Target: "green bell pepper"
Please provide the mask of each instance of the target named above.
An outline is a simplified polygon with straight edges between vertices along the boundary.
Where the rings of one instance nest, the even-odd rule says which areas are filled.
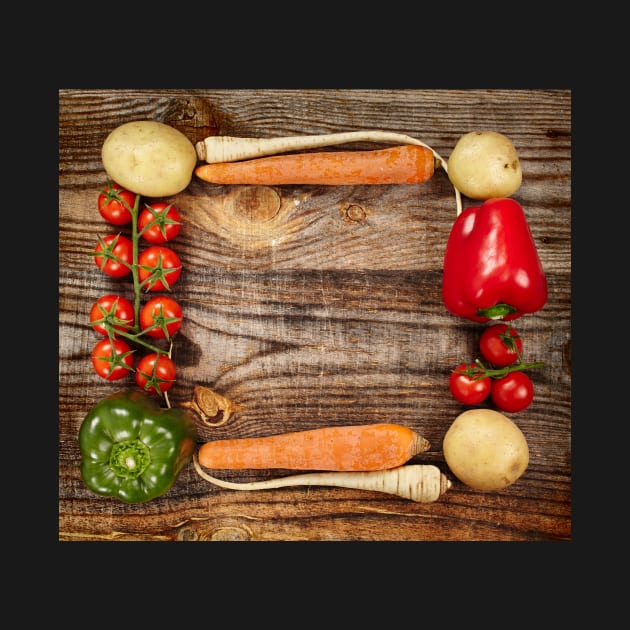
[[[193,417],[181,408],[162,408],[157,400],[141,390],[129,390],[116,393],[103,399],[88,412],[80,428],[79,441],[82,459],[81,464],[81,475],[88,488],[96,494],[115,497],[127,503],[139,503],[151,500],[167,492],[172,486],[182,470],[192,459],[197,439]]]

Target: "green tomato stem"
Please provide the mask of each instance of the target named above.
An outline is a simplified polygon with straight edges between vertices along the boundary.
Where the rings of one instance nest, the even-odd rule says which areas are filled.
[[[145,331],[141,331],[137,333],[128,333],[124,331],[118,330],[114,330],[116,336],[125,338],[144,347],[149,350],[158,354],[163,354],[168,356],[169,352],[152,345],[146,342],[142,337]],[[107,322],[104,327],[108,328]]]
[[[134,331],[140,331],[139,318],[141,303],[140,285],[138,271],[139,242],[138,225],[139,209],[141,196],[137,193],[133,208],[129,208],[132,216],[132,242],[133,246],[132,255],[132,275],[135,299],[134,304],[134,310],[135,318]]]
[[[543,367],[545,362],[522,363],[519,356],[518,361],[511,365],[499,368],[492,368],[488,367],[479,359],[475,360],[474,365],[468,365],[464,368],[454,370],[455,373],[465,375],[471,380],[476,381],[488,378],[501,379],[511,372],[522,371],[528,369]]]
[[[481,372],[476,372],[476,374],[472,380],[480,380],[487,377],[498,379],[505,377],[508,373],[542,367],[544,366],[544,362],[540,362],[524,363],[519,360],[514,364],[500,368],[488,368],[481,360],[477,359],[475,362]]]

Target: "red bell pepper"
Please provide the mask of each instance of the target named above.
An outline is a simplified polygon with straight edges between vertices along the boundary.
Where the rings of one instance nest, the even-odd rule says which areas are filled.
[[[442,291],[443,301],[448,311],[455,315],[479,322],[494,320],[513,320],[527,313],[532,313],[541,309],[547,301],[547,282],[523,208],[511,198],[493,198],[485,201],[481,206],[467,208],[455,220],[447,243],[444,260]]]

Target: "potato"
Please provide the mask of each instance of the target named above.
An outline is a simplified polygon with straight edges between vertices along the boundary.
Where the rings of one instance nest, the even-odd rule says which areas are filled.
[[[102,148],[102,160],[105,171],[114,182],[134,193],[149,197],[166,197],[178,193],[187,187],[191,180],[197,161],[196,149],[186,136],[171,126],[159,122],[146,120],[126,123],[114,129],[107,137]]]
[[[464,195],[472,199],[483,200],[511,196],[520,188],[522,181],[522,173],[518,154],[510,139],[500,133],[491,131],[474,131],[460,137],[447,162],[448,176],[452,184]]]
[[[443,441],[443,452],[447,464],[455,476],[465,484],[477,490],[488,491],[502,490],[516,481],[525,471],[529,462],[529,449],[524,435],[515,423],[501,413],[488,409],[470,409],[460,414],[454,421],[448,430]]]

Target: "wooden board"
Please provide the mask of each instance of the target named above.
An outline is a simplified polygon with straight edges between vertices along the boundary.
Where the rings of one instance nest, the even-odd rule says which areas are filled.
[[[59,90],[59,540],[412,541],[571,540],[571,91],[557,90]],[[185,321],[172,349],[179,376],[169,398],[174,406],[191,400],[195,384],[209,387],[243,407],[224,425],[213,429],[198,421],[199,441],[263,435],[322,426],[390,421],[413,427],[431,442],[432,448],[412,463],[434,463],[453,480],[453,487],[436,503],[422,504],[375,492],[316,487],[244,492],[219,489],[199,477],[190,465],[167,494],[146,504],[130,505],[91,493],[82,482],[77,437],[82,420],[94,404],[123,385],[102,380],[93,372],[89,356],[98,338],[87,324],[90,305],[104,293],[119,292],[133,298],[132,283],[101,275],[90,256],[99,236],[113,231],[97,213],[97,193],[108,181],[99,155],[104,139],[118,125],[137,119],[158,120],[174,126],[195,142],[211,135],[266,137],[378,129],[414,136],[447,158],[461,134],[474,130],[496,130],[511,138],[520,154],[524,180],[515,197],[524,207],[549,284],[549,299],[543,310],[518,320],[526,358],[546,363],[531,373],[536,397],[528,409],[512,416],[530,443],[530,464],[522,479],[502,492],[480,494],[452,477],[441,452],[444,433],[464,408],[450,396],[447,377],[456,364],[476,357],[481,325],[449,315],[440,300],[444,249],[456,212],[453,190],[443,170],[425,184],[374,186],[218,186],[194,179],[185,191],[171,198],[183,215],[184,227],[173,245],[185,268],[172,293],[185,309]],[[223,479],[239,482],[278,477],[273,471],[225,471]],[[337,148],[379,148],[367,142]]]

